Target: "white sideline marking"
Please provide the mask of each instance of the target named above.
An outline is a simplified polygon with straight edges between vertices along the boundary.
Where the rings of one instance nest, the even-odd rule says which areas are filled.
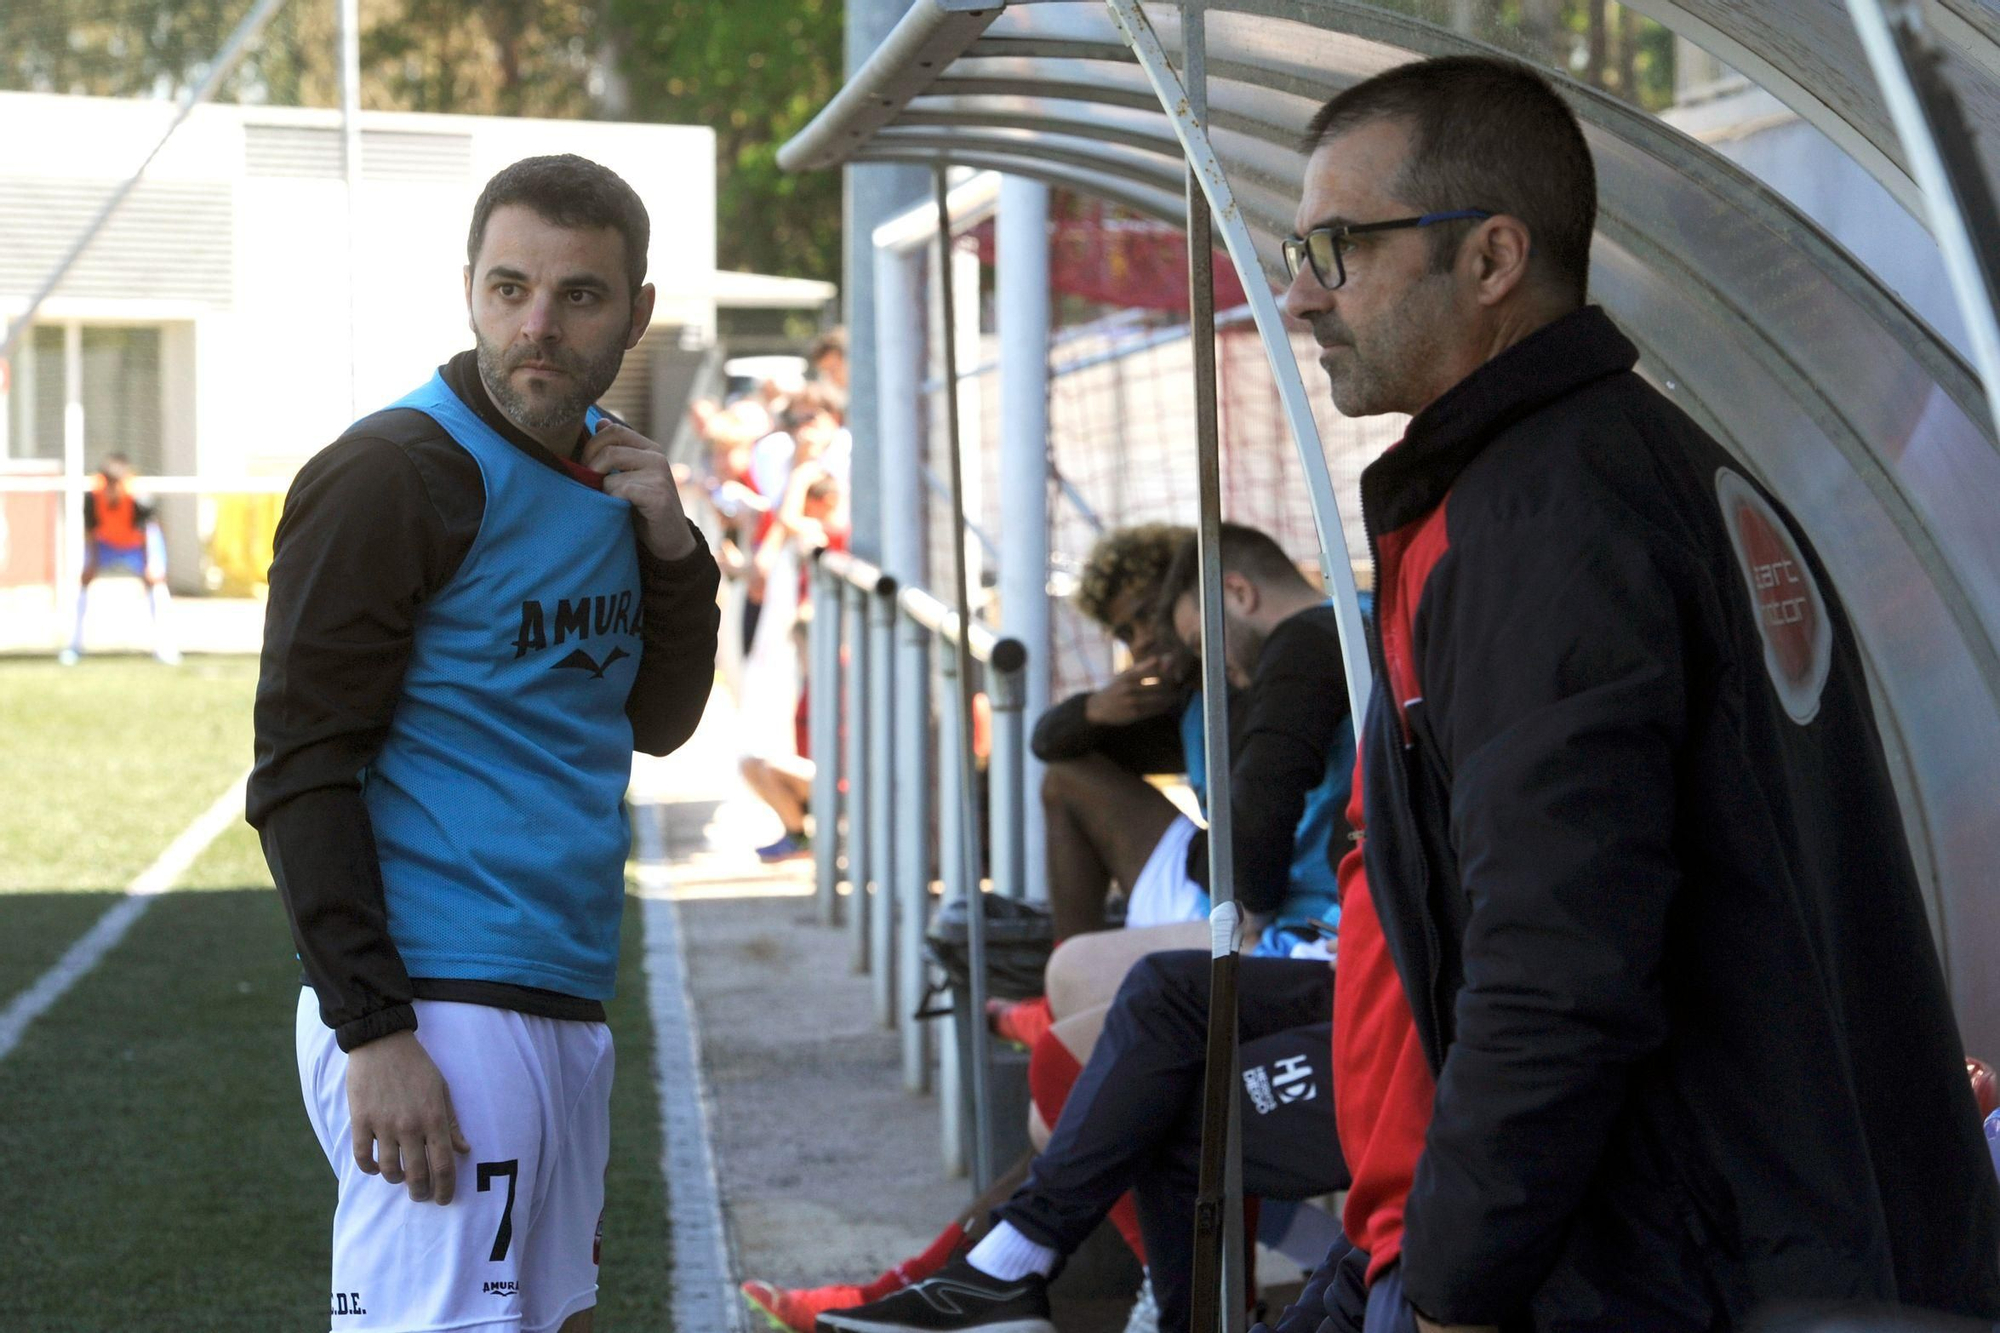
[[[732,1279],[727,1236],[709,1131],[710,1101],[700,1061],[700,1039],[688,985],[676,903],[670,896],[660,807],[635,803],[648,1005],[655,1036],[655,1083],[661,1109],[663,1137],[661,1164],[668,1192],[675,1328],[742,1333],[743,1308]]]
[[[242,817],[248,769],[162,851],[158,857],[131,884],[122,899],[114,905],[46,972],[0,1011],[0,1061],[16,1048],[28,1027],[47,1011],[113,949],[158,896],[170,890],[207,846],[234,820]]]

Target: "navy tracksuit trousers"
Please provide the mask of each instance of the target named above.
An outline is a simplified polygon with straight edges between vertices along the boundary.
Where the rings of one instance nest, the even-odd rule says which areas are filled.
[[[1135,1195],[1162,1330],[1185,1328],[1188,1323],[1210,973],[1208,953],[1187,949],[1147,955],[1131,968],[1107,1014],[1103,1031],[1028,1179],[995,1216],[1064,1255],[1074,1252],[1128,1188]],[[1332,967],[1321,961],[1243,957],[1239,964],[1239,1035],[1243,1078],[1239,1102],[1245,1195],[1299,1201],[1346,1187],[1348,1179],[1336,1136],[1331,1081]]]

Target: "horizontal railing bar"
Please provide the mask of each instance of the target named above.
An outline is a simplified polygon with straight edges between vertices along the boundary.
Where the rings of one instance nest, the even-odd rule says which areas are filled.
[[[836,577],[864,591],[893,596],[896,589],[896,581],[877,566],[847,552],[822,549],[816,554],[821,566]]]
[[[897,592],[897,600],[904,614],[914,622],[952,645],[957,645],[959,619],[956,611],[923,589],[905,586]],[[1012,672],[1022,669],[1027,659],[1027,647],[1015,638],[998,636],[989,626],[974,620],[969,647],[973,658],[1000,671]]]

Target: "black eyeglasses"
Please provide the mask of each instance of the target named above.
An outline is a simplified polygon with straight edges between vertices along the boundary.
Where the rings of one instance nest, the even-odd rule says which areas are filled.
[[[1492,211],[1480,209],[1464,209],[1372,223],[1331,225],[1313,229],[1303,237],[1287,237],[1281,243],[1281,252],[1288,279],[1295,280],[1301,270],[1309,265],[1317,281],[1329,291],[1342,287],[1346,280],[1344,258],[1350,237],[1401,229],[1419,228],[1452,221],[1481,220],[1494,216]]]

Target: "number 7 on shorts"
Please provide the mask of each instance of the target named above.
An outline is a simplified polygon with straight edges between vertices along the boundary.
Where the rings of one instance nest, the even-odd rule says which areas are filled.
[[[505,1176],[507,1180],[507,1194],[500,1222],[496,1232],[490,1256],[492,1262],[504,1261],[510,1247],[513,1231],[512,1220],[518,1176],[518,1158],[504,1161],[478,1163],[476,1182],[478,1192],[489,1192],[494,1177]]]

